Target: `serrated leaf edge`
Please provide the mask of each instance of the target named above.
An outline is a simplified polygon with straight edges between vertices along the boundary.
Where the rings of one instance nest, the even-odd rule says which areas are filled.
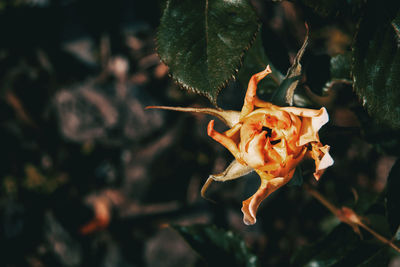
[[[243,65],[244,54],[248,51],[253,44],[261,28],[261,23],[259,18],[257,18],[257,28],[255,32],[254,32],[250,41],[240,54],[240,58],[236,68],[235,68],[230,72],[233,72],[230,78],[228,78],[219,85],[216,89],[215,96],[211,94],[206,92],[202,92],[201,90],[182,84],[168,69],[168,76],[182,89],[193,92],[200,95],[207,97],[212,104],[216,107],[218,107],[217,103],[217,99],[219,94],[222,89],[226,87],[228,83],[232,80],[236,80],[240,69]],[[158,51],[159,45],[159,26],[156,32],[155,42],[156,44],[155,49],[158,56],[163,64],[168,65],[161,57]],[[257,15],[253,5],[249,2],[248,2],[250,6],[253,10],[254,14]],[[168,8],[169,2],[168,0],[164,10]],[[164,17],[164,11],[163,14]]]

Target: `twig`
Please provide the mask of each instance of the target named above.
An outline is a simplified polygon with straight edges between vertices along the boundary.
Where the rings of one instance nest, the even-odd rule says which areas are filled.
[[[13,108],[20,120],[27,124],[27,125],[31,126],[35,128],[38,128],[34,121],[32,119],[29,115],[19,98],[13,93],[11,91],[7,91],[5,94],[5,99],[8,104]]]
[[[400,248],[396,246],[393,242],[389,240],[377,233],[372,229],[366,225],[361,222],[360,223],[359,225],[366,230],[376,237],[377,239],[381,241],[381,242],[390,246],[399,253],[400,253]]]
[[[314,197],[323,205],[328,209],[336,216],[337,216],[340,221],[345,223],[351,226],[356,233],[361,234],[358,227],[360,227],[364,229],[374,236],[377,239],[383,243],[388,245],[399,253],[400,253],[400,248],[398,247],[392,242],[383,236],[376,232],[368,226],[363,223],[360,216],[351,209],[347,207],[343,207],[340,209],[335,206],[331,203],[323,196],[320,193],[309,186],[305,186],[306,191],[310,193]]]

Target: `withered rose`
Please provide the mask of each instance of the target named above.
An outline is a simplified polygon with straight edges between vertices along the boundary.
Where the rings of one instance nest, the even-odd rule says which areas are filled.
[[[255,194],[243,202],[242,211],[244,215],[244,223],[249,225],[256,223],[256,212],[261,202],[273,192],[290,181],[294,174],[297,165],[306,157],[314,158],[316,168],[313,176],[318,180],[325,169],[333,164],[333,160],[329,154],[329,145],[323,146],[319,140],[318,131],[329,119],[325,107],[318,110],[293,107],[280,107],[261,100],[256,95],[257,83],[271,72],[269,65],[265,70],[252,76],[249,83],[243,107],[241,112],[212,109],[207,109],[160,107],[148,107],[181,111],[196,112],[211,114],[221,119],[230,129],[221,134],[214,129],[214,119],[209,122],[207,131],[208,135],[228,149],[233,155],[235,159],[222,174],[210,175],[202,190],[202,195],[212,180],[221,181],[236,179],[253,170],[257,172],[261,179],[260,187]]]

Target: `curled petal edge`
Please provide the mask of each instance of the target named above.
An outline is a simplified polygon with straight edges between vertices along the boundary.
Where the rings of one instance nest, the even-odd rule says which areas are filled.
[[[285,177],[277,177],[269,180],[263,179],[259,188],[255,194],[246,200],[242,203],[243,221],[246,225],[252,225],[256,223],[256,216],[257,210],[262,201],[279,188],[286,184],[292,177],[294,173],[294,169]]]
[[[326,124],[329,120],[329,116],[327,111],[324,107],[318,110],[307,109],[303,108],[289,107],[283,107],[282,109],[288,112],[290,112],[298,116],[302,117],[302,124],[299,139],[296,144],[298,146],[302,146],[310,142],[316,141],[319,142],[318,132],[322,126]]]
[[[314,178],[318,181],[326,169],[334,164],[334,159],[330,156],[329,152],[330,148],[328,145],[326,145],[322,147],[313,146],[313,150],[311,153],[311,155],[315,161],[316,169],[314,173]],[[319,157],[320,154],[323,154],[322,158]],[[315,150],[320,150],[318,151],[313,151]]]
[[[306,149],[305,148],[301,154],[298,157],[288,161],[284,169],[280,170],[283,177],[276,177],[272,174],[267,173],[256,169],[255,170],[259,175],[261,179],[261,184],[259,188],[253,196],[242,202],[243,222],[247,225],[252,225],[256,223],[256,216],[257,210],[262,201],[275,191],[290,181],[294,174],[297,164],[302,160],[306,153]]]

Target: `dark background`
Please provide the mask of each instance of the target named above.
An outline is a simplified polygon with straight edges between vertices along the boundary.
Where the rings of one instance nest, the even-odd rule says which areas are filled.
[[[299,186],[287,186],[275,193],[260,206],[257,225],[247,227],[242,223],[241,202],[253,193],[258,185],[258,178],[253,173],[241,179],[222,184],[214,184],[208,195],[218,203],[214,204],[199,197],[200,187],[210,173],[218,173],[228,165],[233,156],[206,135],[206,126],[211,117],[143,109],[149,105],[192,106],[200,107],[211,106],[205,98],[180,89],[167,75],[168,69],[160,61],[156,53],[155,35],[165,1],[128,1],[28,0],[0,2],[0,266],[206,266],[204,262],[169,225],[213,224],[237,233],[258,257],[262,266],[287,266],[295,251],[322,238],[340,222]],[[367,116],[349,84],[335,86],[336,97],[329,107],[330,123],[319,133],[323,144],[329,144],[336,165],[328,169],[318,185],[319,190],[336,204],[352,206],[356,203],[369,204],[384,190],[386,179],[396,157],[370,142],[361,133],[361,120]],[[263,25],[261,32],[266,52],[274,65],[284,74],[305,38],[304,20],[310,23],[312,41],[304,58],[307,85],[318,94],[329,79],[330,56],[350,50],[355,23],[351,20],[342,21],[315,15],[307,7],[289,2],[278,3],[254,2]],[[221,107],[240,109],[245,89],[237,82],[231,81],[218,100]],[[304,168],[304,181],[314,184],[311,169]]]

